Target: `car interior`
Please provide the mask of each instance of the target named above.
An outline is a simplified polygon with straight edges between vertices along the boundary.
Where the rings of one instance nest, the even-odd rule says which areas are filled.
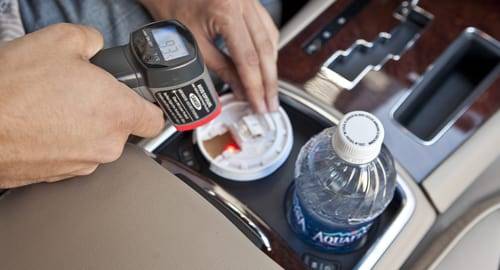
[[[169,123],[160,135],[151,139],[131,138],[120,160],[99,167],[94,174],[55,183],[44,183],[3,191],[0,195],[0,269],[298,269],[325,270],[376,269],[500,269],[500,2],[493,0],[419,0],[291,0],[282,2],[280,14],[280,37],[278,65],[280,103],[291,124],[292,139],[288,157],[272,173],[253,181],[232,181],[216,172],[193,132],[179,132]],[[328,252],[308,244],[290,228],[287,213],[291,205],[296,161],[302,146],[316,134],[327,128],[338,125],[343,115],[353,111],[365,111],[377,116],[385,130],[384,144],[395,158],[396,186],[394,196],[382,214],[376,218],[361,246],[347,253]],[[214,85],[221,96],[231,90],[221,82]]]

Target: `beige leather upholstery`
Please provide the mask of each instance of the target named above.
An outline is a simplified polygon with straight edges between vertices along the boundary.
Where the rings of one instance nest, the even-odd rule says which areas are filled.
[[[468,230],[463,231],[457,240],[453,242],[454,246],[450,247],[440,260],[429,269],[443,270],[454,269],[454,270],[485,269],[498,269],[500,266],[500,233],[498,229],[500,226],[500,205],[496,205],[495,210],[485,214],[483,218],[478,218],[477,223],[471,224]]]
[[[25,269],[49,270],[62,269],[121,269],[281,269],[256,247],[231,223],[219,212],[185,184],[162,168],[135,147],[127,146],[123,157],[114,163],[100,167],[93,175],[52,184],[39,184],[11,191],[0,200],[0,269],[18,270]]]
[[[498,269],[500,266],[500,233],[498,229],[500,225],[500,193],[476,204],[448,227],[443,232],[436,236],[434,241],[426,246],[424,253],[408,268],[417,270],[424,269],[428,270],[432,269],[441,270],[454,269],[458,270],[465,269]]]
[[[425,238],[419,245],[410,259],[405,265],[405,269],[430,269],[431,265],[437,266],[442,259],[444,259],[454,246],[460,246],[462,242],[460,234],[470,230],[469,226],[479,223],[486,220],[484,216],[486,212],[488,219],[493,218],[497,215],[489,215],[488,211],[493,210],[496,205],[500,205],[500,157],[498,157],[471,185],[452,205],[445,213],[441,214]],[[461,245],[468,248],[463,251],[469,254],[468,261],[462,265],[464,266],[470,265],[467,263],[473,263],[477,260],[481,260],[485,256],[495,255],[500,266],[500,249],[497,248],[500,242],[496,242],[499,232],[497,225],[495,234],[487,235],[479,234],[484,237],[474,245]],[[480,249],[484,246],[488,247],[493,254],[485,253]],[[475,267],[475,269],[491,269],[490,268]],[[491,263],[491,260],[486,260],[482,263]],[[461,252],[461,248],[456,250]]]
[[[424,180],[423,186],[436,208],[442,213],[446,211],[455,201],[476,179],[500,154],[500,123],[500,111],[491,117],[478,131],[459,148],[444,162]]]

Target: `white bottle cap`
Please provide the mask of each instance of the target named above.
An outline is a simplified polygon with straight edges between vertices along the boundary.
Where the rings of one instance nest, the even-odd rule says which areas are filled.
[[[332,138],[333,142],[333,146],[337,155],[342,159],[353,164],[364,164],[373,160],[379,155],[384,137],[384,129],[380,121],[373,115],[367,112],[361,111],[354,111],[345,115],[338,124],[337,130]]]
[[[219,97],[222,105],[222,112],[218,117],[209,123],[196,129],[194,134],[194,138],[201,152],[210,164],[210,171],[224,178],[236,181],[250,181],[263,178],[274,172],[287,160],[293,145],[293,135],[291,123],[285,111],[281,107],[278,112],[260,115],[253,113],[248,103],[236,100],[232,94]]]

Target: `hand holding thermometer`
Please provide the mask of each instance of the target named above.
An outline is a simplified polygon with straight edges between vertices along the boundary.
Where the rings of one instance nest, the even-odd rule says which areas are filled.
[[[172,20],[150,23],[131,33],[130,43],[126,45],[102,50],[91,59],[92,63],[105,69],[140,95],[151,102],[157,102],[177,130],[182,131],[192,130],[212,120],[220,113],[221,107],[212,81],[209,75],[196,42],[190,31],[178,21]]]

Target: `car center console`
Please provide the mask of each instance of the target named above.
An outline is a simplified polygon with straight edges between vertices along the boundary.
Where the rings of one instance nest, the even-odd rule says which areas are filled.
[[[35,262],[49,261],[51,265],[61,265],[60,254],[49,254],[54,250],[50,243],[56,242],[59,249],[75,258],[83,265],[99,262],[80,255],[97,255],[105,264],[110,262],[108,255],[119,252],[121,258],[135,259],[133,252],[140,253],[146,266],[153,261],[162,266],[183,261],[189,256],[198,265],[215,256],[220,265],[226,265],[223,257],[231,255],[212,250],[222,246],[231,251],[230,243],[247,247],[240,254],[264,259],[285,269],[341,270],[352,269],[399,269],[431,227],[437,215],[444,213],[481,169],[499,154],[496,142],[500,143],[500,58],[498,4],[495,0],[462,1],[450,0],[435,1],[367,0],[311,0],[284,28],[278,62],[281,104],[291,120],[294,140],[290,157],[277,171],[263,179],[251,182],[233,182],[215,175],[193,141],[193,133],[178,133],[173,126],[168,126],[158,137],[138,142],[163,168],[138,152],[126,151],[118,170],[113,171],[113,164],[101,168],[90,177],[93,181],[66,181],[50,185],[37,185],[5,193],[2,197],[3,213],[11,213],[1,224],[11,243],[27,243]],[[397,187],[395,196],[387,209],[374,223],[363,246],[351,253],[337,254],[321,251],[301,241],[288,226],[286,215],[295,161],[300,148],[312,136],[325,128],[337,124],[342,115],[353,110],[365,110],[377,115],[384,125],[386,132],[385,142],[397,162]],[[182,232],[196,231],[196,235],[215,234],[192,243],[196,248],[183,244]],[[203,222],[208,216],[198,211],[199,201],[208,202],[203,211],[222,219]],[[151,178],[147,170],[155,171],[156,185],[144,184],[142,180]],[[55,232],[59,237],[39,239],[39,232]],[[155,228],[138,226],[133,220],[138,217]],[[59,227],[48,226],[44,220],[52,215]],[[224,235],[230,234],[241,241],[225,241]],[[151,242],[159,242],[162,248],[151,251]],[[222,241],[223,245],[209,246],[213,238]],[[252,259],[231,262],[251,264]],[[41,254],[38,246],[49,242]],[[193,204],[181,204],[188,196]],[[147,206],[137,204],[139,196]],[[74,240],[71,248],[67,244],[68,239]],[[219,87],[220,94],[229,90]],[[119,182],[129,178],[128,185]],[[42,203],[33,204],[33,197]],[[166,172],[163,167],[174,174],[176,178]],[[259,269],[260,264],[247,267]],[[66,261],[73,267],[76,261]],[[118,216],[123,224],[115,223]],[[464,162],[455,161],[459,155]],[[5,250],[14,251],[9,244]],[[97,248],[98,252],[87,252]]]
[[[285,42],[279,53],[278,70],[281,81],[281,103],[291,119],[294,131],[294,142],[291,156],[279,170],[266,178],[255,182],[241,183],[230,182],[211,173],[206,162],[197,149],[190,133],[179,134],[171,127],[157,138],[140,142],[144,149],[153,153],[160,163],[175,174],[218,208],[260,249],[285,269],[368,269],[385,266],[399,267],[433,222],[435,211],[418,187],[420,183],[431,200],[440,195],[425,189],[426,180],[446,162],[450,157],[494,116],[500,106],[500,54],[498,21],[494,1],[456,1],[338,0],[328,4],[310,2],[323,8],[312,17],[295,24],[304,26]],[[353,110],[365,110],[377,115],[386,129],[386,143],[399,165],[397,194],[387,211],[381,216],[363,248],[349,254],[332,254],[319,251],[300,241],[287,226],[285,212],[294,163],[299,149],[310,137],[327,127],[336,124],[341,115]],[[437,212],[446,210],[446,203],[442,208],[434,201]]]
[[[250,182],[238,182],[227,180],[212,173],[209,169],[210,164],[204,159],[193,140],[191,133],[174,133],[163,141],[153,152],[161,164],[197,191],[226,215],[257,246],[285,269],[316,269],[348,269],[368,269],[373,267],[410,218],[415,208],[415,197],[408,186],[409,179],[404,180],[400,174],[397,180],[397,190],[395,198],[370,232],[366,243],[362,248],[347,254],[337,254],[320,251],[305,243],[292,231],[287,222],[286,211],[290,202],[289,192],[292,185],[295,162],[300,148],[314,135],[337,122],[336,118],[321,108],[307,105],[306,101],[282,88],[281,102],[292,123],[294,135],[293,150],[287,161],[275,172],[266,178]]]

